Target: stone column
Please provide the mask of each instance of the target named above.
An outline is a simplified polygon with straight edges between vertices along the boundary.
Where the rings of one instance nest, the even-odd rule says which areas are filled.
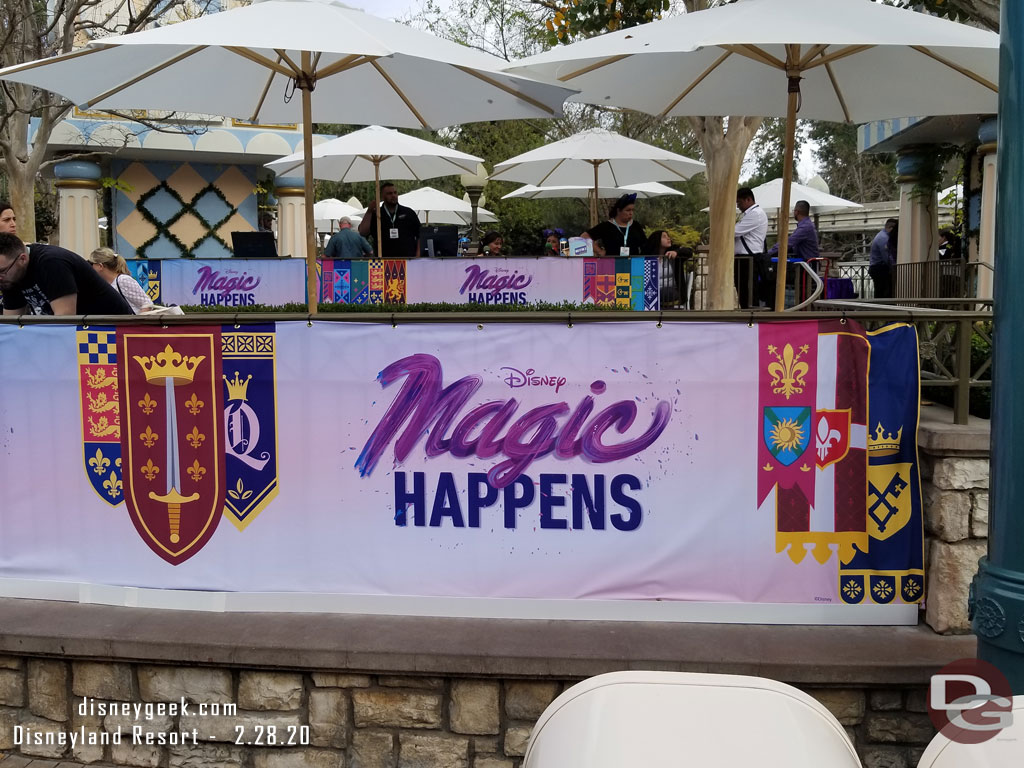
[[[66,161],[57,164],[54,168],[58,193],[59,219],[59,241],[61,246],[86,257],[100,245],[97,207],[101,173],[100,166],[94,163],[81,161]]]
[[[938,232],[938,207],[937,192],[933,190],[924,192],[916,187],[922,179],[930,174],[933,157],[925,151],[910,151],[901,152],[897,161],[897,170],[900,195],[899,238],[897,257],[897,281],[895,287],[896,297],[938,296],[938,280],[927,280],[926,276],[937,278],[937,270],[933,273],[923,266],[917,267],[906,266],[937,260]]]
[[[997,142],[998,126],[997,119],[993,117],[985,121],[979,128],[978,137],[981,143],[977,150],[982,159],[981,213],[979,225],[979,238],[978,261],[987,266],[978,266],[977,285],[977,298],[993,298],[994,272],[989,268],[994,268],[995,258],[996,205],[998,177],[997,170]]]
[[[274,193],[278,200],[277,245],[280,256],[304,258],[306,249],[305,244],[304,196],[305,192],[303,179],[295,177],[279,177],[275,179]]]
[[[998,343],[994,345],[991,473],[990,488],[990,531],[987,557],[982,558],[972,588],[970,606],[973,632],[978,636],[978,657],[998,667],[1008,678],[1015,696],[1024,694],[1024,484],[1021,480],[1021,468],[1024,464],[1024,400],[1020,396],[1018,383],[1024,375],[1024,357],[1019,353],[1016,341],[1024,336],[1024,310],[1017,295],[1024,280],[1024,259],[1020,258],[1020,245],[1024,236],[1024,219],[1017,214],[1015,197],[1024,181],[1024,149],[1018,140],[1024,127],[1024,82],[1016,71],[1024,51],[1024,3],[1008,2],[1001,5],[1001,54],[1000,59],[998,185],[995,261],[994,321],[998,331]]]

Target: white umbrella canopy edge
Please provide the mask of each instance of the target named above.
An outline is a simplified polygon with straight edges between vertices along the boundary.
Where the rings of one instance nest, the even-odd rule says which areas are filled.
[[[942,98],[928,114],[994,114],[997,110],[998,59],[978,52],[998,52],[998,34],[901,8],[881,5],[870,0],[827,0],[828,12],[823,14],[823,0],[740,0],[734,3],[600,35],[511,63],[507,70],[564,82],[581,90],[569,100],[631,108],[665,116],[746,114],[767,117],[786,117],[787,110],[777,93],[749,74],[751,64],[785,87],[788,55],[799,45],[801,54],[795,65],[803,78],[801,118],[861,122],[914,115],[914,95],[892,79],[894,56],[900,56],[899,67],[918,67],[907,76],[917,82],[942,82]],[[745,108],[724,108],[720,90],[727,85],[734,94],[740,88]],[[644,88],[620,88],[621,82],[642,71]],[[843,76],[850,66],[867,69],[866,75]]]
[[[539,186],[527,184],[503,196],[502,199],[526,199],[589,198],[593,192],[593,186],[572,185],[552,186]],[[598,191],[599,196],[603,198],[619,197],[623,194],[637,193],[639,199],[644,199],[661,196],[685,196],[683,192],[675,189],[659,182],[648,182],[616,187],[600,187]]]
[[[589,183],[594,190],[604,187],[618,187],[655,180],[660,181],[685,180],[706,170],[704,163],[667,150],[600,128],[583,131],[511,158],[495,165],[491,180],[516,181],[543,186],[574,186]],[[591,225],[597,222],[597,192],[591,197]]]
[[[345,123],[386,123],[399,126],[437,128],[457,123],[507,118],[559,116],[570,88],[502,71],[506,62],[418,30],[374,17],[333,0],[258,0],[252,4],[129,35],[107,37],[66,55],[0,69],[0,78],[24,83],[62,95],[77,105],[97,109],[149,109],[212,114],[270,122],[302,122],[304,154],[311,156],[313,119]],[[307,289],[311,314],[316,311],[315,227],[312,211],[312,174],[305,168]],[[314,114],[312,92],[317,88],[317,108]],[[435,96],[441,82],[445,98]],[[301,99],[293,100],[295,89],[301,90]]]
[[[793,181],[790,186],[790,200],[806,200],[811,207],[813,212],[826,212],[835,210],[864,207],[859,203],[845,199]],[[777,210],[781,208],[783,182],[782,178],[776,178],[757,186],[753,188],[756,201],[764,210]]]
[[[733,3],[612,33],[565,46],[511,64],[509,70],[552,78],[581,88],[575,101],[634,109],[661,116],[746,114],[769,117],[786,116],[787,128],[783,178],[792,179],[795,117],[851,122],[924,114],[994,113],[998,107],[999,35],[909,10],[880,5],[869,0],[829,0],[827,15],[818,0],[739,0]],[[781,240],[775,306],[783,308],[787,243]],[[788,224],[789,186],[785,185],[780,213],[779,230]],[[942,82],[942,89],[907,89],[907,83]],[[778,95],[784,85],[788,94],[783,111]],[[621,87],[623,83],[644,82],[644,88]],[[717,254],[729,246],[723,237],[716,248]],[[923,108],[921,94],[930,100]]]

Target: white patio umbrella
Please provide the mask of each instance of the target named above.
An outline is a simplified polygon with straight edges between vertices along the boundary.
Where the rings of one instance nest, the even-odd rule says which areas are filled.
[[[315,203],[313,207],[314,220],[317,230],[326,229],[333,231],[333,224],[341,218],[359,216],[361,210],[334,198],[328,198]]]
[[[790,186],[789,201],[804,200],[808,202],[814,213],[824,213],[844,209],[864,207],[860,204],[837,196],[822,192],[817,189],[799,183],[793,182]],[[780,210],[783,205],[783,181],[780,177],[753,188],[756,201],[765,211],[773,211]]]
[[[590,185],[595,192],[591,202],[591,225],[597,224],[597,200],[601,186],[613,187],[659,180],[667,181],[685,180],[705,170],[704,164],[678,154],[602,129],[590,129],[517,156],[496,165],[491,180],[515,181],[541,186]]]
[[[313,177],[341,182],[375,181],[376,199],[380,200],[380,178],[423,180],[434,177],[472,172],[483,159],[380,126],[369,126],[312,147],[312,164],[305,164],[305,152],[298,152],[267,164],[277,175],[285,175],[301,167],[307,167]],[[379,256],[381,252],[381,218],[378,214],[376,238]],[[403,205],[411,206],[403,200]]]
[[[374,123],[403,127],[436,128],[463,122],[526,117],[558,116],[569,89],[502,72],[505,61],[413,28],[372,16],[333,0],[256,0],[253,4],[127,35],[105,37],[69,54],[1,69],[0,78],[25,83],[62,95],[79,106],[97,109],[148,109],[223,115],[271,123],[302,123],[305,154],[311,155],[313,120],[359,125]],[[312,204],[312,174],[306,169],[306,257],[311,311],[315,309],[315,237]]]
[[[923,14],[866,0],[740,0],[734,3],[594,37],[513,63],[508,70],[552,78],[581,90],[573,101],[634,109],[661,116],[713,116],[746,115],[788,118],[783,179],[792,179],[795,118],[861,123],[902,116],[961,114],[991,114],[997,111],[999,35]],[[786,246],[784,238],[780,246],[776,307],[783,308]],[[788,226],[789,187],[784,185],[779,230]]]
[[[545,186],[526,185],[503,196],[503,199],[590,198],[593,194],[593,186]],[[618,187],[599,187],[598,194],[600,198],[617,198],[624,194],[636,193],[639,199],[644,199],[662,196],[684,196],[683,192],[658,182],[647,182]]]
[[[430,187],[423,187],[401,195],[402,204],[415,210],[423,223],[430,224],[445,224],[470,225],[472,217],[472,206],[469,202]],[[494,214],[479,206],[477,207],[478,223],[494,223],[499,221]]]

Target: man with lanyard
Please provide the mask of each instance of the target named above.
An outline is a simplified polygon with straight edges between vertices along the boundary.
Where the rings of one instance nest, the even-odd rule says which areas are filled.
[[[634,193],[621,196],[611,207],[609,213],[609,220],[598,224],[582,234],[592,240],[602,240],[606,253],[612,256],[633,256],[642,255],[646,245],[646,235],[642,226],[634,220],[635,202],[637,195]]]
[[[741,308],[748,308],[756,303],[759,290],[758,283],[768,278],[764,253],[764,247],[768,229],[768,218],[763,209],[756,203],[753,191],[745,187],[738,190],[736,204],[742,214],[735,227],[734,256],[742,257],[735,260],[735,283]]]
[[[16,235],[3,232],[0,236],[0,289],[4,296],[4,315],[34,314],[59,315],[130,315],[134,312],[119,292],[97,273],[90,263],[77,254],[59,247],[42,244],[25,245]]]
[[[418,257],[420,222],[415,211],[398,203],[398,193],[393,183],[386,182],[381,185],[381,195],[384,201],[379,207],[379,213],[381,217],[381,243],[375,243],[377,253],[380,257],[390,259],[406,259]],[[358,232],[361,236],[376,240],[378,207],[375,200],[374,208],[360,222]]]

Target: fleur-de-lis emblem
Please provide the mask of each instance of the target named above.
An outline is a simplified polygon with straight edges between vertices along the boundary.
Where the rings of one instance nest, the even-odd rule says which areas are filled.
[[[915,581],[908,581],[904,586],[904,591],[909,598],[914,598],[917,596],[921,589],[920,585]]]
[[[862,589],[860,585],[854,581],[850,581],[843,587],[843,591],[849,599],[857,599],[861,593]]]
[[[157,405],[157,401],[150,397],[149,393],[146,393],[144,398],[137,403],[142,409],[143,413],[146,415],[151,415]]]
[[[88,463],[89,465],[97,475],[103,475],[110,464],[110,460],[104,456],[101,449],[97,449],[95,456],[89,459]]]
[[[159,467],[153,464],[152,459],[148,459],[147,464],[140,468],[141,473],[143,474],[148,481],[152,482],[160,471]]]
[[[103,486],[107,491],[108,495],[112,498],[117,498],[123,487],[123,483],[117,476],[115,472],[111,471],[109,478],[103,482]]]
[[[236,486],[236,489],[228,489],[227,493],[232,498],[236,500],[245,500],[252,496],[253,491],[244,489],[242,480],[238,479]]]
[[[893,591],[892,586],[884,582],[878,582],[873,586],[873,591],[879,599],[888,599]]]
[[[152,448],[155,443],[159,438],[158,434],[152,431],[151,427],[147,425],[146,432],[140,433],[139,437],[147,448]]]
[[[119,470],[122,466],[122,459],[123,458],[119,457],[115,460],[115,465]]]
[[[778,353],[778,348],[770,344],[767,349],[768,353],[775,356],[777,362],[770,363],[767,369],[772,378],[773,394],[783,394],[787,400],[791,398],[793,394],[801,394],[806,383],[806,377],[809,371],[809,364],[800,358],[809,351],[809,345],[801,345],[799,353],[795,353],[792,344],[785,344],[781,357]]]
[[[185,401],[185,405],[193,416],[197,416],[206,403],[198,399],[195,393],[193,393],[190,399]]]
[[[208,471],[199,464],[198,460],[195,460],[192,465],[187,471],[193,481],[198,483],[206,473]]]
[[[186,435],[186,437],[192,447],[196,449],[200,448],[205,439],[205,435],[199,432],[197,427],[194,426],[191,432]]]

